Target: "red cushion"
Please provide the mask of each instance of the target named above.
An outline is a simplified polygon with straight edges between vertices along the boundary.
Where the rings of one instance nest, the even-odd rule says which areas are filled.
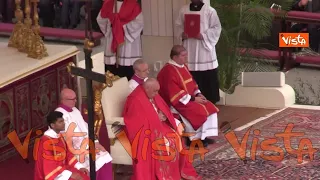
[[[13,31],[14,25],[15,24],[7,23],[0,23],[0,32],[12,33],[11,32]]]
[[[297,56],[296,58],[296,62],[301,63],[316,64],[317,66],[320,62],[320,56]]]
[[[85,37],[85,31],[81,30],[67,29],[51,28],[47,27],[41,27],[40,29],[40,33],[42,36],[57,37],[73,39],[84,39]],[[103,36],[103,34],[98,32],[93,32],[92,34],[94,39],[101,39]]]
[[[40,34],[41,36],[50,37],[56,37],[70,39],[84,39],[85,37],[85,31],[83,30],[66,29],[54,28],[45,27],[41,27],[40,30]],[[10,32],[12,32],[14,28],[14,24],[8,23],[0,23],[0,32],[12,33]],[[98,32],[93,32],[92,34],[94,39],[101,39],[103,36],[103,34]]]
[[[279,51],[270,50],[262,49],[251,49],[239,48],[240,54],[242,55],[246,55],[246,54],[253,57],[260,58],[267,58],[271,60],[279,60],[281,58],[279,54]]]
[[[308,19],[319,20],[320,23],[320,13],[315,13],[300,11],[290,11],[287,13],[287,17],[290,18],[297,18]]]

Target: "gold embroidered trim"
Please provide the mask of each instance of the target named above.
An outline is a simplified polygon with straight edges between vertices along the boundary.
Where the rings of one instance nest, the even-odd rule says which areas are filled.
[[[187,93],[190,94],[187,89],[186,86],[186,85],[182,76],[177,68],[173,65],[172,65],[178,74],[180,78],[182,83],[183,83],[184,88]]]
[[[69,161],[69,165],[71,165],[76,159],[76,157],[74,157]]]
[[[45,177],[46,180],[49,179],[49,178],[63,168],[60,166],[59,166],[47,175]]]
[[[172,102],[176,100],[179,96],[185,92],[186,91],[182,90],[181,91],[174,95],[170,100]]]
[[[184,80],[184,84],[186,84],[192,82],[192,78],[189,79],[185,81]]]

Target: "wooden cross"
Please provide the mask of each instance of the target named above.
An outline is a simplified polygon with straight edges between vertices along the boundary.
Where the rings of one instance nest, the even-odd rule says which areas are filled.
[[[94,142],[95,138],[94,125],[94,108],[93,110],[94,102],[94,97],[93,92],[92,81],[96,81],[102,83],[106,83],[106,76],[102,74],[98,73],[92,71],[93,66],[91,57],[92,51],[94,44],[94,40],[92,35],[91,10],[91,6],[92,0],[85,0],[86,4],[85,6],[86,10],[86,15],[85,22],[86,20],[85,33],[84,49],[85,59],[85,69],[77,67],[70,65],[68,66],[68,70],[71,74],[82,77],[86,79],[87,96],[88,116],[89,141],[90,142]],[[93,152],[89,154],[90,160],[90,180],[96,180],[95,155],[95,143],[89,143],[89,152]]]

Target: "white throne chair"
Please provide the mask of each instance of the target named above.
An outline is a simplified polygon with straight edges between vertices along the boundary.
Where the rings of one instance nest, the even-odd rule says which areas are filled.
[[[129,86],[127,78],[124,77],[114,81],[112,87],[106,87],[102,92],[101,103],[109,137],[110,141],[110,153],[113,159],[112,162],[114,169],[113,169],[115,173],[118,165],[132,165],[132,159],[131,157],[124,147],[116,137],[119,132],[119,127],[124,127],[124,120],[122,114],[125,102],[129,93]]]

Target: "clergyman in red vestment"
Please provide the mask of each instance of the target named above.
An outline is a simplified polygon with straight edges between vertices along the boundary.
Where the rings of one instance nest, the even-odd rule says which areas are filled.
[[[201,179],[196,172],[192,165],[188,160],[188,156],[181,154],[182,145],[180,135],[182,134],[183,128],[179,121],[174,118],[169,108],[163,100],[158,94],[160,87],[158,81],[153,78],[148,78],[143,84],[138,86],[128,97],[125,106],[123,114],[128,137],[132,146],[132,153],[134,174],[131,179],[134,180],[151,180],[164,179],[169,180],[192,179]]]
[[[48,115],[47,120],[49,128],[43,135],[40,140],[36,157],[34,180],[39,180],[89,180],[88,174],[88,170],[82,167],[82,165],[78,162],[76,157],[69,150],[63,136],[59,132],[65,130],[65,125],[62,112],[53,111]]]
[[[205,146],[209,144],[213,143],[213,140],[206,138],[212,136],[218,136],[218,123],[217,116],[218,108],[212,103],[205,98],[201,93],[196,82],[193,78],[185,64],[187,60],[187,51],[183,46],[179,45],[175,45],[172,49],[170,55],[171,60],[167,63],[164,66],[158,74],[157,78],[159,82],[161,87],[159,93],[166,102],[170,107],[172,112],[179,114],[182,120],[185,124],[186,132],[191,133],[195,133],[195,135],[189,137],[189,142],[195,140],[201,139]]]

